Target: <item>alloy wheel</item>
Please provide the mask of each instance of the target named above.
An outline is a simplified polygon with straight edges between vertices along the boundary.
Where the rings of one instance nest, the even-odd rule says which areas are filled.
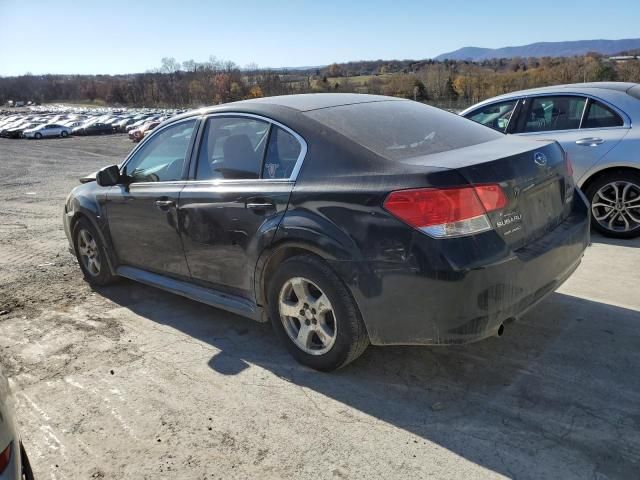
[[[636,229],[640,227],[640,186],[634,183],[627,181],[615,181],[607,184],[600,188],[596,193],[593,198],[591,206],[593,218],[605,229],[615,232],[628,232]]]
[[[78,253],[85,268],[89,274],[95,277],[100,274],[101,262],[99,249],[97,244],[91,233],[85,229],[81,229],[78,233],[77,246],[78,244]]]
[[[279,299],[279,308],[280,318],[287,334],[297,347],[309,355],[323,355],[333,347],[337,336],[337,324],[333,308],[328,298],[316,284],[302,277],[294,277],[285,282],[280,292]]]

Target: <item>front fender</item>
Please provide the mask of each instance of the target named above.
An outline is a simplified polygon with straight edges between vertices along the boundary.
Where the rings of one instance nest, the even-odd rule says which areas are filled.
[[[94,183],[88,183],[77,187],[72,191],[65,206],[64,219],[64,227],[72,252],[76,254],[73,239],[73,229],[75,224],[79,218],[85,218],[90,222],[99,236],[106,250],[107,256],[107,262],[110,272],[115,275],[115,270],[118,263],[117,257],[114,250],[109,231],[106,213],[104,206],[107,196],[103,189]]]

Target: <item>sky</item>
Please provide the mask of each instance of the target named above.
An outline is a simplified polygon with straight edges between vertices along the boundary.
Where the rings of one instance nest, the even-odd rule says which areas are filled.
[[[244,66],[254,63],[262,67],[288,67],[324,65],[355,60],[398,59],[425,59],[466,46],[497,48],[543,41],[638,38],[640,34],[640,0],[539,0],[526,2],[489,0],[463,1],[397,0],[391,1],[319,0],[208,0],[0,0],[0,76],[9,76],[27,73],[110,74],[143,72],[160,66],[162,57],[173,57],[181,62],[187,60],[206,61],[211,55]]]

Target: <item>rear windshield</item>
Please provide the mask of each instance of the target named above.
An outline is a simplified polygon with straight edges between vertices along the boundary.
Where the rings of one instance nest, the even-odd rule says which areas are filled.
[[[426,155],[465,147],[501,138],[503,134],[452,113],[412,101],[383,101],[339,106],[305,112],[309,117],[337,131],[379,155],[392,160],[401,160],[412,157]]]

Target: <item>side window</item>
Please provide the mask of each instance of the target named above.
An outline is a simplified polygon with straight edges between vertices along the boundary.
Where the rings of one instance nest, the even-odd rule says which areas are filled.
[[[301,152],[301,144],[292,134],[281,128],[274,125],[272,128],[262,173],[262,178],[267,179],[287,179],[291,176]]]
[[[256,179],[260,177],[264,155],[269,134],[270,123],[249,117],[212,117],[207,120],[199,151],[196,175],[196,180],[223,179]]]
[[[539,132],[578,129],[586,101],[586,97],[574,96],[550,96],[548,97],[531,97],[529,101],[530,105],[526,115],[526,121],[524,124],[523,132]]]
[[[517,102],[517,99],[503,102],[496,103],[482,107],[466,115],[466,117],[476,122],[504,133],[506,130]]]
[[[623,120],[620,116],[607,106],[595,100],[591,100],[589,104],[588,110],[583,123],[582,128],[595,128],[618,127],[624,124]]]
[[[125,167],[124,173],[132,178],[132,182],[157,182],[172,181],[181,179],[186,156],[196,123],[195,119],[177,123],[164,129],[144,143]]]

